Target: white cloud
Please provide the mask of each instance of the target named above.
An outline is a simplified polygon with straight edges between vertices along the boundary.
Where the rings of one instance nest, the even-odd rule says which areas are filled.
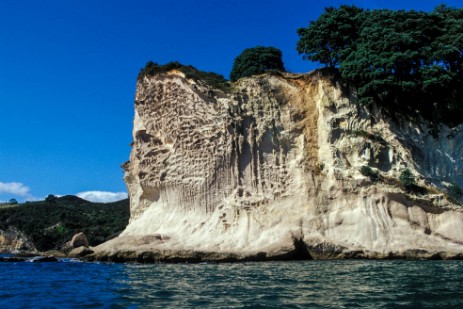
[[[79,197],[86,200],[93,202],[102,203],[106,203],[118,201],[127,198],[128,196],[126,192],[117,192],[97,191],[84,191],[86,192],[82,192],[75,194]]]
[[[30,188],[19,182],[10,182],[8,183],[4,182],[0,182],[0,194],[11,194],[23,197],[28,197],[30,196],[29,192]]]

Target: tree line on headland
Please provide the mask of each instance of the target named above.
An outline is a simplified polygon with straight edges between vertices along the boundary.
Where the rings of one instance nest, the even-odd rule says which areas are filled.
[[[90,246],[95,246],[116,236],[125,228],[129,221],[130,211],[128,199],[105,204],[89,202],[78,197],[69,195],[60,197],[49,195],[45,200],[25,203],[10,203],[0,206],[0,236],[13,227],[24,233],[28,240],[32,242],[37,250],[44,251],[61,248],[67,242],[77,233],[82,232],[87,236]]]
[[[297,30],[299,38],[296,49],[305,59],[324,65],[340,83],[354,87],[360,104],[376,103],[390,111],[414,115],[418,114],[435,123],[442,122],[452,126],[463,122],[463,10],[441,5],[430,12],[397,10],[366,10],[353,6],[342,5],[338,8],[328,7],[317,20],[310,22],[308,26]],[[230,75],[232,82],[244,77],[262,73],[285,71],[280,50],[274,47],[258,46],[246,49],[236,58]],[[154,75],[173,67],[186,71],[187,75],[200,77],[194,67],[181,65],[177,62],[161,65],[150,62],[140,71],[139,79],[146,75]],[[223,76],[216,74],[206,76],[222,89],[226,89],[227,82]]]
[[[456,9],[441,5],[431,12],[380,10],[366,10],[353,6],[344,5],[337,8],[326,8],[324,13],[315,21],[311,22],[307,28],[298,29],[299,39],[296,50],[306,59],[318,62],[338,72],[343,81],[356,87],[360,104],[374,102],[393,109],[409,112],[417,111],[426,118],[452,124],[457,124],[463,122],[463,9]]]

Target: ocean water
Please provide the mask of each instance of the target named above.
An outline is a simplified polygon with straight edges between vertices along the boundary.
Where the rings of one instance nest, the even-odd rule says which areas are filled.
[[[0,263],[0,308],[281,308],[463,308],[463,261],[386,261],[345,260],[341,261],[315,261],[215,264],[119,264],[75,262],[41,263]]]

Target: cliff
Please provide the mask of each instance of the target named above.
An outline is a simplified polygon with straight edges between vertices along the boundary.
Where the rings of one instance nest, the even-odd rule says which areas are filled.
[[[24,251],[33,252],[37,251],[33,242],[29,240],[29,238],[20,231],[13,227],[9,227],[8,229],[4,230],[0,230],[0,253],[14,253]]]
[[[133,147],[129,162],[123,165],[131,203],[131,222],[120,236],[97,247],[94,259],[119,261],[126,260],[150,261],[251,260],[304,258],[390,258],[395,257],[418,258],[463,258],[463,213],[457,197],[449,198],[448,190],[463,186],[463,139],[462,126],[450,128],[403,115],[386,113],[376,106],[358,106],[354,90],[346,89],[317,72],[304,75],[261,75],[236,81],[228,92],[213,88],[201,81],[186,78],[182,72],[175,70],[139,79],[136,90]],[[399,177],[406,168],[415,176],[417,185],[411,191],[400,184]],[[367,166],[375,175],[370,178],[359,171]]]

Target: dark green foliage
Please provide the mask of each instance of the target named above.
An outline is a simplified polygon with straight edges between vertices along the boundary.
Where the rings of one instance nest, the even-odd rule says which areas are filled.
[[[74,196],[64,196],[59,198],[55,197],[54,204],[47,201],[29,202],[12,207],[5,207],[0,208],[0,230],[4,230],[11,226],[15,227],[25,233],[33,242],[38,250],[43,251],[58,248],[66,242],[70,240],[73,235],[79,232],[85,232],[91,246],[95,246],[118,235],[125,227],[128,223],[129,215],[129,203],[128,199],[117,202],[104,204],[98,203],[92,203]]]
[[[378,172],[373,170],[368,166],[362,166],[360,170],[361,174],[365,176],[370,178],[371,181],[375,181],[379,180],[380,177]]]
[[[9,200],[8,203],[9,204],[13,205],[18,204],[17,200],[13,198]]]
[[[399,104],[409,98],[417,99],[412,96],[419,93],[421,80],[420,69],[427,60],[428,54],[426,47],[430,45],[433,30],[424,31],[435,22],[433,16],[423,13],[399,11],[382,10],[380,11],[369,11],[362,14],[363,21],[355,49],[348,53],[340,68],[341,75],[345,78],[354,81],[358,88],[358,94],[363,100],[368,101],[386,102]]]
[[[406,169],[402,171],[400,176],[399,178],[400,184],[406,188],[406,189],[410,189],[416,185],[415,177],[413,175],[408,169]]]
[[[137,78],[139,80],[146,76],[152,76],[168,72],[172,70],[178,70],[184,73],[186,78],[191,79],[197,80],[201,80],[205,82],[209,85],[222,90],[226,92],[229,88],[229,83],[222,75],[211,72],[207,72],[201,71],[190,65],[184,65],[178,62],[170,62],[164,65],[160,65],[151,61],[149,61],[140,71]]]
[[[337,9],[329,8],[315,21],[311,22],[308,27],[298,30],[300,37],[297,47],[298,51],[307,59],[319,62],[329,67],[336,67],[344,81],[356,86],[360,103],[375,102],[394,112],[405,112],[412,115],[417,111],[426,118],[435,122],[443,122],[453,125],[463,122],[463,9],[457,9],[441,6],[429,13],[415,11],[371,10],[364,10],[351,6],[342,6]]]
[[[276,72],[285,71],[282,59],[282,53],[279,49],[272,47],[256,46],[258,47],[249,48],[245,49],[235,60],[230,75],[231,80],[235,81],[243,77],[247,77],[268,72]]]
[[[402,188],[409,192],[411,192],[422,195],[429,193],[427,189],[424,187],[417,185],[415,178],[415,177],[411,172],[410,170],[406,169],[401,172],[401,174],[399,178],[399,183]]]
[[[55,204],[56,202],[57,197],[51,194],[49,194],[45,199],[46,202],[50,204]]]
[[[297,31],[300,37],[297,46],[298,53],[303,55],[304,59],[319,62],[329,67],[333,68],[337,66],[342,59],[345,52],[353,48],[359,33],[361,19],[357,18],[363,10],[354,6],[341,5],[339,9],[332,7],[326,8],[324,13],[315,21],[311,21],[309,27],[305,28],[301,28]]]

